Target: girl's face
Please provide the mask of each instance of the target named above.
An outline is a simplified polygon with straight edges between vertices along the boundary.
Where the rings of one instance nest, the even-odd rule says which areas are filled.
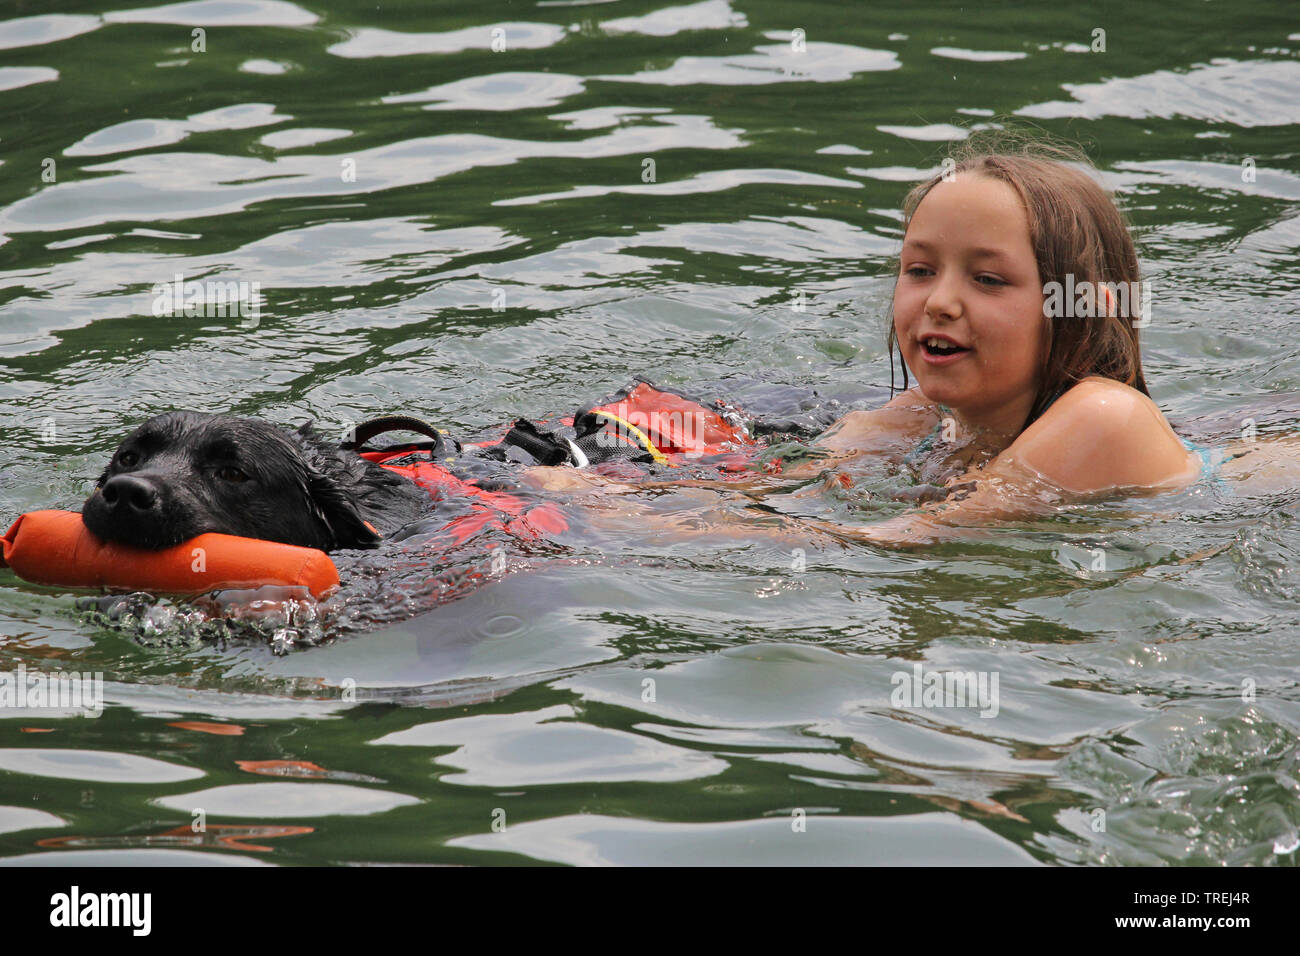
[[[1030,238],[1028,220],[1017,193],[1003,181],[972,173],[960,173],[952,182],[938,182],[920,203],[905,234],[894,301],[894,324],[903,357],[927,399],[952,407],[967,423],[1015,434],[1023,424],[1037,395],[1046,334],[1041,283]]]

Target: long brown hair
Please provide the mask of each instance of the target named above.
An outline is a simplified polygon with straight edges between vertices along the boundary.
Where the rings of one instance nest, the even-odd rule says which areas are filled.
[[[1068,274],[1076,287],[1087,280],[1095,291],[1108,282],[1136,291],[1140,280],[1137,254],[1128,222],[1111,197],[1084,169],[1094,169],[1080,150],[1035,140],[1010,141],[1006,132],[996,134],[997,150],[987,147],[988,137],[974,137],[951,156],[943,171],[913,188],[904,199],[904,233],[922,200],[937,183],[965,171],[1006,182],[1019,196],[1027,215],[1040,283],[1066,283]],[[1140,317],[1134,297],[1119,296],[1117,309],[1096,308],[1101,315],[1044,319],[1047,332],[1038,393],[1023,428],[1038,418],[1057,396],[1087,375],[1098,375],[1120,381],[1149,396],[1142,367],[1135,318]],[[891,393],[893,389],[893,356],[897,343],[891,295],[888,345],[891,357]],[[898,348],[904,391],[908,388],[908,371]]]

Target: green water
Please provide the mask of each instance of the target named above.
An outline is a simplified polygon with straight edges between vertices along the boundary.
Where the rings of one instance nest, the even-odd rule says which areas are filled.
[[[1083,143],[1133,218],[1156,296],[1143,354],[1154,397],[1175,422],[1210,415],[1233,431],[1246,413],[1300,390],[1300,18],[1291,4],[1161,3],[1004,10],[997,5],[774,3],[369,3],[206,0],[152,9],[0,2],[0,522],[37,507],[77,507],[122,435],[145,417],[173,407],[234,411],[286,424],[312,417],[332,429],[390,410],[413,411],[465,435],[514,418],[564,413],[643,374],[672,386],[742,375],[871,407],[889,381],[884,332],[902,195],[966,128],[1010,118]],[[1297,493],[1228,496],[1201,488],[1164,499],[1080,507],[978,542],[911,554],[810,544],[803,565],[774,540],[686,543],[594,535],[565,543],[566,554],[404,622],[278,657],[257,640],[170,647],[83,618],[71,596],[0,575],[0,669],[102,671],[108,705],[97,720],[47,711],[0,711],[0,854],[12,861],[201,862],[1294,864],[1300,818]],[[260,321],[153,316],[151,288],[180,274],[261,283]],[[922,667],[998,675],[999,710],[892,707],[893,676]],[[871,501],[852,492],[824,505],[848,520],[870,518]]]

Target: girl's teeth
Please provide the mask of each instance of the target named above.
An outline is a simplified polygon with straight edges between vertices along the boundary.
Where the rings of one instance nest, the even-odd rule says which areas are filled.
[[[959,350],[960,347],[953,343],[943,340],[932,338],[924,341],[925,346],[932,349],[937,349],[947,351]]]

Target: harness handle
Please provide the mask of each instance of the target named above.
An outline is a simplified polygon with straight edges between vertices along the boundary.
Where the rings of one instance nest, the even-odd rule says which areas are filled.
[[[354,437],[352,441],[340,443],[341,450],[353,451],[363,446],[370,440],[384,433],[394,431],[412,431],[432,439],[435,444],[434,451],[440,451],[446,440],[445,434],[431,424],[412,416],[402,415],[390,415],[372,419],[358,425],[354,430]]]

